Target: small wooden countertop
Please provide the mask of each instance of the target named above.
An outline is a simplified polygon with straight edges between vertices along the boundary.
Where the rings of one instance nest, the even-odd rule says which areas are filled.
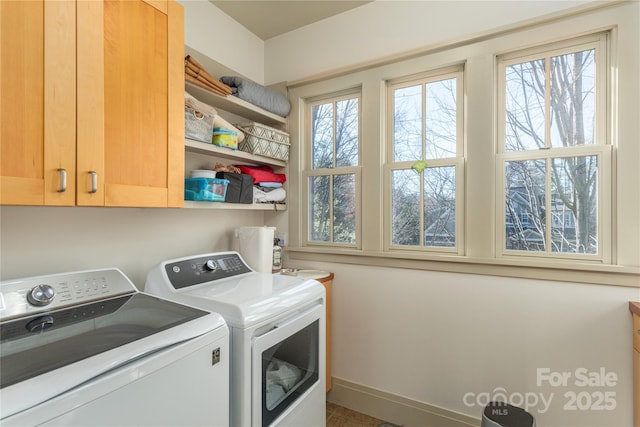
[[[629,303],[629,307],[630,311],[636,315],[640,316],[640,302],[636,302],[630,301]]]

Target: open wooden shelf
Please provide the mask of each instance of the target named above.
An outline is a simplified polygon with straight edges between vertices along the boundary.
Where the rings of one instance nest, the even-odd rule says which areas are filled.
[[[245,210],[268,211],[285,211],[287,207],[286,204],[271,204],[265,203],[243,204],[235,203],[213,202],[191,201],[184,201],[184,208],[197,209],[231,210]]]
[[[186,91],[200,101],[219,109],[248,119],[247,121],[252,121],[268,125],[272,124],[282,125],[286,124],[287,119],[262,109],[235,96],[231,95],[224,97],[193,84],[189,82],[185,82]]]
[[[284,161],[263,156],[253,154],[238,150],[234,150],[225,147],[221,147],[211,144],[199,141],[189,139],[185,139],[185,150],[189,152],[197,153],[226,159],[242,163],[249,163],[253,165],[266,165],[279,168],[285,168],[287,163]]]
[[[225,112],[239,117],[247,122],[252,121],[279,128],[286,128],[287,118],[279,116],[232,95],[224,97],[189,82],[185,82],[185,90],[200,101],[212,106],[221,112],[223,118]],[[287,165],[285,161],[218,146],[208,143],[185,138],[185,152],[208,156],[214,159],[224,159],[236,164],[265,165],[279,169],[286,169]],[[232,210],[275,211],[285,211],[287,208],[286,204],[275,204],[261,203],[247,204],[212,202],[184,201],[184,208],[197,209]],[[234,72],[192,48],[185,46],[185,55],[191,55],[212,75],[217,78],[227,75],[237,75]]]

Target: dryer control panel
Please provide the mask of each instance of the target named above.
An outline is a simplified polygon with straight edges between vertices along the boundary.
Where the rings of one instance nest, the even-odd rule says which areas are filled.
[[[238,253],[234,252],[219,253],[211,254],[169,262],[164,265],[165,271],[170,282],[174,289],[180,289],[204,283],[227,278],[251,272],[252,271],[243,260]]]

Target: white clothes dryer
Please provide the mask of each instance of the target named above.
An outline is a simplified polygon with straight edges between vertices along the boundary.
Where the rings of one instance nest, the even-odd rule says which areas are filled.
[[[229,329],[220,315],[139,292],[127,277],[118,269],[103,269],[25,278],[0,282],[0,423],[3,427],[56,425],[75,426],[229,426]]]
[[[326,426],[325,361],[325,290],[320,282],[309,279],[252,271],[237,252],[222,252],[191,256],[162,262],[148,273],[144,291],[169,299],[220,313],[225,319],[231,331],[231,426],[238,427],[295,426],[322,427]]]

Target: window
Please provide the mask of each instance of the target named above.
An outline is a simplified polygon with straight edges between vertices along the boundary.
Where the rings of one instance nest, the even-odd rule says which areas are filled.
[[[291,84],[288,89],[295,117],[288,121],[292,139],[288,201],[289,259],[530,278],[637,286],[640,255],[637,214],[640,206],[640,145],[638,141],[638,65],[633,56],[639,29],[625,21],[621,11],[610,10],[608,29],[596,14],[563,19],[498,33],[463,42],[396,57]],[[345,116],[347,100],[353,100],[353,113]]]
[[[310,126],[308,167],[305,173],[308,199],[307,243],[320,245],[325,244],[356,246],[358,242],[357,200],[360,186],[360,93],[347,93],[319,100],[312,100],[306,105]]]
[[[606,195],[610,193],[611,147],[607,137],[606,103],[607,97],[607,64],[606,35],[598,35],[538,49],[498,57],[500,112],[498,116],[500,127],[499,150],[497,172],[501,185],[497,193],[499,197],[499,222],[497,226],[502,255],[524,255],[608,259],[605,240],[609,238],[610,202]]]
[[[415,79],[391,82],[388,87],[389,153],[388,174],[390,189],[389,249],[416,249],[446,251],[462,251],[463,184],[463,141],[462,137],[463,101],[462,92],[463,76],[462,67],[455,67]]]

